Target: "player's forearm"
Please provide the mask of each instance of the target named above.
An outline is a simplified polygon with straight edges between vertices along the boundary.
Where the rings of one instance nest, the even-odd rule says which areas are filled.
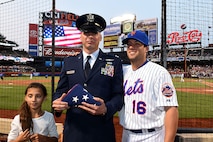
[[[174,142],[174,141],[176,134],[178,126],[178,111],[177,107],[171,107],[166,111],[165,122],[165,137],[164,142]]]
[[[55,137],[46,137],[46,141],[49,142],[58,142],[58,139]]]
[[[42,136],[39,137],[39,141],[44,142],[58,142],[58,138],[54,137],[51,137],[42,135]],[[31,139],[32,142],[37,141],[36,139]]]

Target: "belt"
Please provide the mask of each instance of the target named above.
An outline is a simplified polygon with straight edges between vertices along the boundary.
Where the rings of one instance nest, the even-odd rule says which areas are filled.
[[[154,132],[156,130],[154,129],[139,129],[137,130],[125,129],[134,133],[145,133]]]
[[[145,129],[136,129],[138,130],[126,129],[125,127],[125,129],[134,133],[148,133],[157,131],[161,129],[163,127],[161,127],[157,128]]]

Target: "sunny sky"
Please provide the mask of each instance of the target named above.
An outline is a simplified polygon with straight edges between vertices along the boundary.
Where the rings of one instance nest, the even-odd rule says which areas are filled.
[[[136,20],[141,20],[153,18],[158,18],[158,22],[160,25],[161,7],[161,0],[136,0],[132,1],[122,0],[118,1],[110,0],[105,1],[93,0],[88,1],[86,0],[76,1],[78,0],[56,0],[56,9],[58,10],[70,12],[80,15],[88,13],[94,13],[103,16],[108,24],[110,24],[110,19],[114,17],[121,16],[125,14],[136,14]],[[15,41],[19,44],[19,48],[26,50],[28,50],[28,23],[38,23],[38,15],[39,11],[45,12],[50,10],[52,7],[52,1],[48,0],[0,0],[0,33],[7,37],[7,40]],[[8,4],[7,1],[11,1]]]
[[[56,0],[56,9],[62,11],[70,12],[75,14],[80,15],[88,13],[94,13],[100,15],[105,18],[108,25],[110,24],[110,19],[127,14],[136,14],[136,20],[144,20],[148,19],[157,18],[158,20],[158,45],[162,41],[160,40],[161,26],[161,0],[136,0],[132,1],[122,0],[118,1],[110,0],[105,1],[93,0],[88,1],[86,0]],[[38,23],[39,16],[39,12],[49,12],[52,8],[52,0],[0,0],[0,33],[2,34],[9,40],[17,42],[19,45],[18,49],[23,49],[28,51],[28,41],[29,23]],[[175,31],[182,32],[180,27],[183,23],[187,25],[186,31],[197,29],[202,32],[202,43],[205,47],[209,43],[213,43],[213,38],[211,38],[213,35],[213,1],[201,0],[194,0],[190,1],[182,0],[175,1],[171,0],[167,0],[167,33],[173,32]]]
[[[128,0],[116,1],[112,0],[104,1],[93,0],[87,1],[82,1],[64,0],[62,3],[60,0],[56,0],[56,8],[60,10],[69,11],[74,13],[80,15],[88,13],[95,13],[100,15],[104,17],[108,26],[110,23],[110,19],[114,17],[121,16],[125,14],[135,14],[136,16],[136,20],[143,20],[153,18],[158,18],[159,26],[160,24],[161,10],[161,1],[159,0],[148,0],[150,1],[145,0],[141,0],[127,1]],[[103,46],[103,44],[100,45]]]
[[[60,10],[70,11],[79,15],[81,15],[87,13],[96,13],[103,16],[106,20],[108,24],[110,23],[110,19],[117,16],[121,16],[124,14],[135,14],[137,19],[138,20],[154,18],[158,17],[159,19],[161,15],[161,0],[133,0],[135,1],[123,0],[118,1],[112,0],[103,1],[95,0],[86,1],[68,0],[63,0],[63,2],[60,0],[56,0],[56,7]]]

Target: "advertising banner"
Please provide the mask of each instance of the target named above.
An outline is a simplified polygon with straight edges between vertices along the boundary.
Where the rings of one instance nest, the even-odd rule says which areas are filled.
[[[149,40],[149,45],[157,45],[158,43],[157,38],[158,40],[158,22],[157,18],[151,18],[153,19],[148,19],[136,21],[134,27],[134,29],[138,29],[143,31],[147,33],[148,37],[152,39]]]
[[[121,24],[110,24],[112,25],[107,25],[105,30],[104,31],[104,48],[111,48],[118,47],[119,43],[119,37],[121,34]]]
[[[167,40],[167,44],[171,45],[172,44],[176,45],[177,44],[190,43],[194,43],[201,42],[202,36],[202,32],[196,29],[189,31],[182,32],[184,33],[177,32],[173,32],[169,34],[168,33]]]
[[[149,30],[148,33],[149,45],[155,45],[157,42],[157,30],[153,29],[155,30]]]
[[[62,67],[63,63],[62,61],[55,61],[54,65],[55,64],[54,66],[57,67]],[[47,67],[51,67],[52,65],[52,61],[45,61],[45,66]]]
[[[112,36],[108,36],[104,37],[104,48],[109,48],[118,47],[118,40],[119,36],[118,35],[114,35]]]
[[[133,31],[134,29],[134,25],[133,21],[125,21],[127,22],[123,22],[122,27],[123,30],[121,31],[124,33],[129,33]]]
[[[38,55],[37,51],[38,53],[38,24],[31,24],[30,22],[29,27],[29,55],[33,56],[37,56]]]
[[[29,24],[29,44],[33,44],[37,45],[38,43],[38,24]]]
[[[63,26],[76,27],[76,21],[79,16],[73,13],[69,12],[61,11],[57,10],[55,13],[55,21],[56,19],[55,24],[58,25]],[[44,12],[43,15],[43,24],[52,24],[52,11],[48,11],[50,12]]]
[[[60,57],[72,56],[78,54],[79,54],[82,49],[80,48],[55,48],[55,56]],[[44,54],[43,52],[44,56],[52,56],[52,47],[44,47]]]
[[[117,35],[121,34],[121,24],[110,24],[112,25],[107,25],[105,30],[104,31],[104,38],[106,36]]]
[[[38,50],[38,46],[36,45],[29,45],[29,55],[33,56],[37,56]]]

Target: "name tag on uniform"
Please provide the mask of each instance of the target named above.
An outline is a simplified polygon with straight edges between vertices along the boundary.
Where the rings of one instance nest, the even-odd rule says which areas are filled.
[[[75,72],[75,70],[70,70],[65,72],[67,73],[65,74],[74,74]]]

